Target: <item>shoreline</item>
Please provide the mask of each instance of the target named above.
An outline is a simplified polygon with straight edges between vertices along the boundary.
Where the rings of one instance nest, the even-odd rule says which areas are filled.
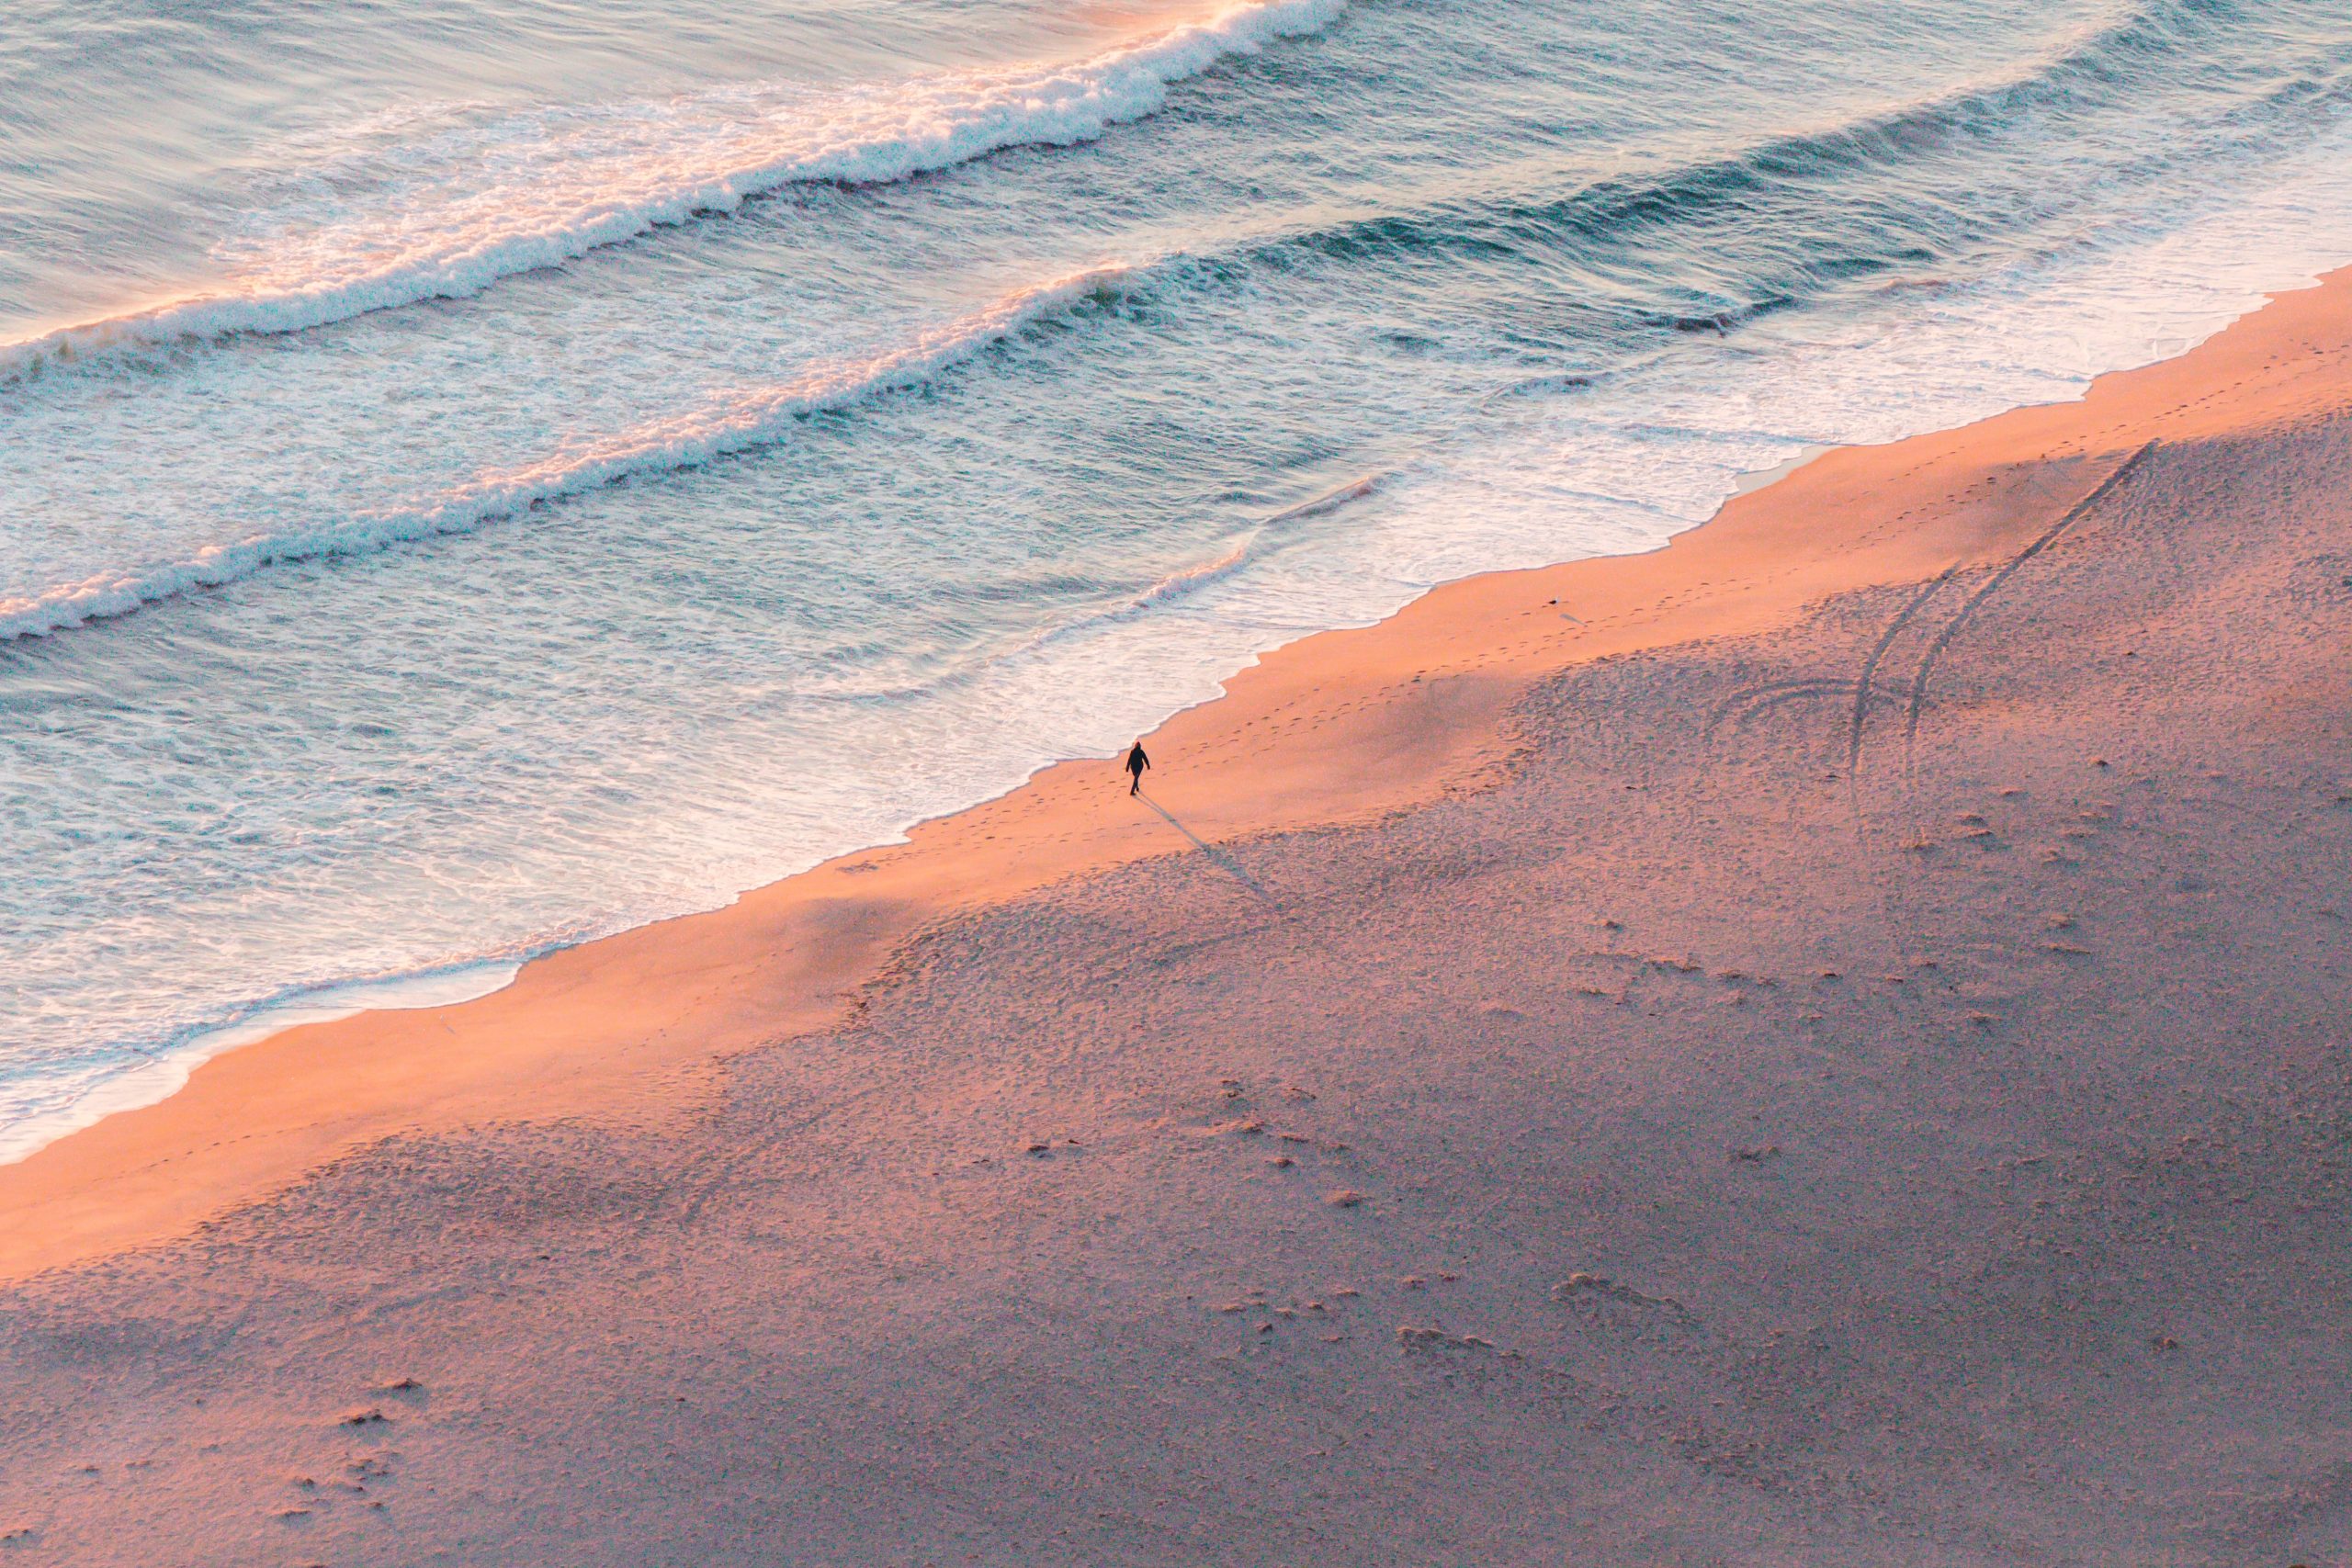
[[[577,942],[542,944],[518,959],[488,955],[372,977],[324,983],[279,990],[225,1021],[190,1030],[161,1047],[130,1047],[145,1063],[96,1084],[63,1112],[27,1120],[35,1123],[67,1123],[13,1153],[0,1143],[0,1170],[17,1164],[55,1143],[116,1116],[146,1108],[177,1093],[194,1073],[221,1054],[263,1043],[291,1029],[380,1011],[401,1011],[462,1004],[504,988],[527,962]],[[138,1085],[158,1079],[171,1083],[159,1093],[136,1092]]]
[[[374,1139],[499,1122],[589,1118],[654,1126],[695,1112],[726,1057],[843,1018],[915,932],[1076,876],[1273,832],[1370,821],[1475,784],[1509,765],[1510,705],[1538,679],[1577,663],[1781,626],[1837,594],[1917,581],[2013,549],[2046,524],[2054,494],[2078,500],[2145,440],[2246,427],[2304,407],[2310,390],[2288,344],[2314,332],[2342,340],[2346,272],[2283,295],[2179,357],[2100,378],[2079,400],[2026,408],[1881,447],[1835,447],[1736,495],[1711,519],[1655,550],[1448,582],[1373,626],[1319,633],[1270,652],[1145,739],[1158,760],[1156,815],[1135,808],[1104,761],[1057,762],[1003,796],[917,825],[902,843],[845,854],[712,910],[638,928],[532,959],[508,986],[470,1001],[298,1025],[207,1058],[165,1100],[110,1114],[0,1169],[0,1273],[14,1278],[178,1236]],[[2003,490],[2013,471],[2039,481]]]

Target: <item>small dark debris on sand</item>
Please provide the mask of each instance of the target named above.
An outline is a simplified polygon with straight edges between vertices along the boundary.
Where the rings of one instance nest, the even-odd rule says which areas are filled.
[[[1437,1327],[1408,1325],[1399,1325],[1396,1331],[1397,1343],[1407,1351],[1429,1350],[1501,1354],[1517,1359],[1515,1352],[1501,1352],[1493,1342],[1478,1336],[1453,1336]]]

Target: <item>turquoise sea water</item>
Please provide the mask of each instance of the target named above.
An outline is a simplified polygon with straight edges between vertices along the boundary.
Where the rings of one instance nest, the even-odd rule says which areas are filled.
[[[2073,2],[2018,13],[1935,0],[1710,4],[1290,0],[1200,6],[438,0],[418,5],[41,0],[0,14],[0,1156],[172,1086],[220,1031],[364,980],[377,1000],[481,986],[532,949],[699,907],[1005,788],[1047,760],[1108,752],[1269,648],[1316,628],[1373,620],[1450,576],[1647,547],[1707,515],[1739,479],[1818,444],[1881,440],[2077,391],[2090,374],[2169,354],[2352,252],[2352,13],[2311,0]]]

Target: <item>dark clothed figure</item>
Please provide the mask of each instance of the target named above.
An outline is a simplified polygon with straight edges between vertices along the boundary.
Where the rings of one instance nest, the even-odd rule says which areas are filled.
[[[1152,765],[1139,740],[1137,740],[1127,753],[1125,765],[1131,776],[1131,795],[1138,794],[1143,773]]]

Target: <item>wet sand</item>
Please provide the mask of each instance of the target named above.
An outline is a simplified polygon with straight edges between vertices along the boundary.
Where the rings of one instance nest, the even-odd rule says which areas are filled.
[[[28,1562],[2241,1562],[2352,1551],[2346,938],[2352,887],[2352,288],[2342,280],[2282,299],[2181,360],[2101,380],[2086,400],[1807,464],[1657,553],[1456,583],[1377,626],[1295,644],[1154,735],[1148,806],[1102,761],[1054,768],[1009,797],[702,915],[551,955],[481,1001],[300,1029],[208,1064],[183,1091],[0,1170],[0,1538]]]

